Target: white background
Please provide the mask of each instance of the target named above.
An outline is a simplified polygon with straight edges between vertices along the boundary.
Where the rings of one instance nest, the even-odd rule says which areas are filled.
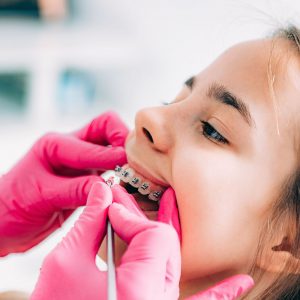
[[[189,76],[197,73],[228,47],[240,41],[262,37],[269,33],[278,26],[297,19],[300,15],[300,0],[269,0],[251,0],[246,1],[214,0],[205,1],[197,0],[138,0],[107,1],[101,0],[72,1],[78,5],[73,22],[38,22],[13,19],[0,19],[0,70],[16,70],[25,69],[32,74],[28,111],[24,118],[7,117],[0,121],[0,136],[1,140],[0,155],[0,173],[5,173],[27,150],[40,135],[50,130],[64,131],[73,130],[80,127],[93,117],[107,109],[114,109],[124,118],[129,126],[133,126],[134,114],[141,107],[159,105],[161,101],[172,99]],[[55,106],[55,84],[59,71],[69,65],[93,71],[108,74],[109,97],[98,104],[94,109],[84,112],[74,109],[74,113],[67,116],[59,114]],[[68,230],[76,218],[78,211],[64,227],[40,245],[24,254],[13,255],[0,259],[0,291],[15,289],[30,292],[34,287],[43,258]]]

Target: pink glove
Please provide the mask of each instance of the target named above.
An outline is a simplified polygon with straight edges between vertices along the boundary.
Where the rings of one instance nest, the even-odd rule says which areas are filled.
[[[133,299],[164,299],[169,300],[178,299],[179,291],[180,265],[180,243],[175,230],[170,226],[160,222],[150,221],[141,213],[132,196],[127,194],[125,190],[117,186],[112,188],[114,200],[124,203],[130,210],[117,203],[110,204],[112,200],[111,190],[105,184],[99,183],[94,185],[91,191],[86,208],[73,228],[63,240],[46,258],[43,264],[38,282],[30,300],[57,299],[55,300],[107,299],[107,281],[106,272],[99,271],[95,263],[96,254],[105,234],[107,211],[109,206],[109,217],[115,230],[122,239],[129,243],[128,249],[122,258],[121,263],[117,270],[118,300]],[[252,285],[252,280],[247,276],[242,275],[217,286],[190,299],[210,299],[214,300],[227,299],[234,299]],[[162,199],[161,210],[165,220],[175,220],[175,217],[167,214],[177,211],[173,190],[169,189]],[[167,207],[174,207],[168,210]]]
[[[94,175],[96,171],[114,169],[117,164],[123,165],[126,161],[126,155],[123,147],[128,131],[126,127],[116,114],[112,112],[108,112],[96,118],[89,124],[82,129],[71,134],[59,134],[53,133],[47,134],[38,140],[31,149],[19,163],[0,179],[0,256],[4,256],[12,252],[22,252],[36,245],[56,229],[60,227],[64,221],[78,206],[85,205],[88,193],[94,181],[99,181],[99,177]]]
[[[95,257],[105,234],[108,206],[110,220],[115,230],[124,240],[128,242],[129,246],[116,272],[118,296],[118,300],[151,299],[178,299],[178,285],[180,274],[180,253],[178,236],[172,227],[158,222],[150,221],[144,216],[140,216],[130,211],[120,204],[114,203],[110,206],[112,199],[111,189],[103,183],[95,183],[88,198],[87,206],[73,228],[63,240],[45,259],[34,291],[30,300],[46,300],[53,299],[60,300],[107,299],[107,273],[99,271],[95,263]],[[131,208],[135,209],[131,203]]]

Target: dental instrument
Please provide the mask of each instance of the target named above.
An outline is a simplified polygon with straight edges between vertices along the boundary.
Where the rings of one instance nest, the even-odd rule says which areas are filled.
[[[107,299],[110,300],[117,300],[116,278],[115,266],[114,259],[114,232],[111,224],[109,220],[108,219],[107,228],[107,236],[106,240],[107,244]],[[105,182],[109,187],[113,186],[115,182],[115,178],[114,176],[110,176]]]

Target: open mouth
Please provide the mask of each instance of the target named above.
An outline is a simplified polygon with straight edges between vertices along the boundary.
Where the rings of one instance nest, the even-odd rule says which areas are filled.
[[[157,212],[159,208],[159,202],[163,193],[166,189],[166,187],[161,186],[152,182],[147,178],[138,172],[127,164],[121,167],[117,166],[115,169],[115,173],[120,179],[120,185],[124,187],[135,199],[145,214],[151,219],[155,219],[155,212]]]

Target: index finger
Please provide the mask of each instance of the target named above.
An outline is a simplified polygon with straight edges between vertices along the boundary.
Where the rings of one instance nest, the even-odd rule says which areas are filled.
[[[124,146],[126,138],[129,132],[128,128],[118,115],[118,114],[112,111],[108,111],[100,115],[94,119],[88,124],[73,134],[82,140],[101,145]]]
[[[119,292],[129,292],[128,284],[128,280],[135,282],[134,289],[138,286],[140,291],[147,295],[152,295],[149,299],[160,299],[164,295],[176,295],[175,299],[178,295],[178,287],[180,276],[180,267],[181,263],[180,254],[180,245],[178,237],[174,229],[169,225],[149,220],[130,211],[120,204],[114,202],[109,209],[109,218],[116,232],[123,240],[129,244],[128,248],[121,260],[121,263],[117,270],[118,278],[118,288]],[[161,299],[170,299],[170,297],[165,297]],[[136,299],[141,299],[137,296]]]
[[[181,234],[181,228],[179,214],[175,192],[170,186],[164,193],[160,201],[157,220],[164,223],[171,225],[176,231],[181,242],[182,237]]]

